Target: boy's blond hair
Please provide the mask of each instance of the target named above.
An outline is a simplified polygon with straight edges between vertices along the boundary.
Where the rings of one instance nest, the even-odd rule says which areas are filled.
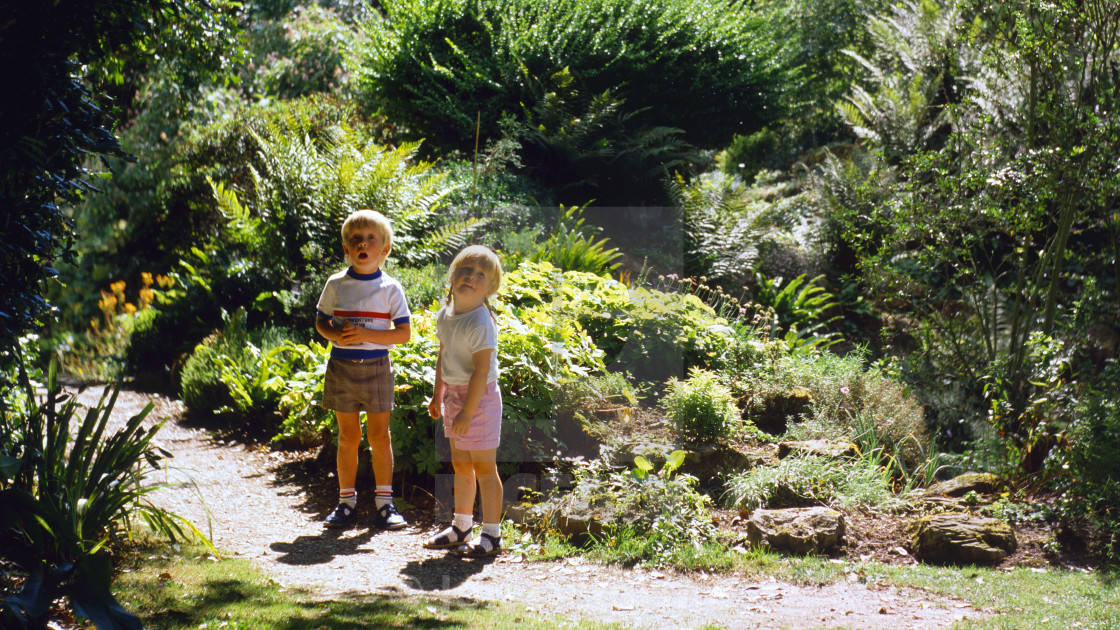
[[[384,241],[385,245],[392,246],[393,232],[392,225],[389,219],[379,212],[371,209],[360,209],[351,213],[345,220],[341,228],[341,238],[343,243],[347,242],[350,235],[357,229],[368,227],[372,227]],[[346,258],[346,264],[353,264],[347,253]]]

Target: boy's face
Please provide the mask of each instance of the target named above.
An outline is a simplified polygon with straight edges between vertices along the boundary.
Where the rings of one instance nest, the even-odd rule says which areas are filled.
[[[356,272],[364,274],[376,272],[382,263],[389,255],[391,246],[385,242],[383,237],[371,226],[362,226],[354,229],[343,243],[344,251]]]

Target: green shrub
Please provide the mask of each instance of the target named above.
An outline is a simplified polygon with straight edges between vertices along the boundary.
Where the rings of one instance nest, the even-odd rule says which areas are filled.
[[[666,394],[661,402],[672,421],[673,428],[679,437],[687,441],[698,442],[711,442],[729,436],[740,424],[740,413],[731,390],[721,383],[716,373],[692,368],[686,381],[669,380]]]
[[[1066,433],[1069,440],[1068,453],[1057,451],[1051,455],[1053,469],[1062,471],[1062,486],[1072,491],[1067,495],[1078,512],[1090,514],[1102,534],[1103,552],[1111,563],[1120,563],[1120,493],[1117,483],[1120,478],[1120,402],[1117,398],[1114,386],[1120,376],[1120,364],[1114,363],[1103,372],[1100,384],[1108,383],[1084,398],[1078,418]]]
[[[224,330],[197,346],[185,364],[182,375],[181,398],[191,412],[204,413],[232,414],[239,418],[246,430],[267,432],[271,437],[281,421],[276,412],[288,386],[285,379],[302,368],[306,370],[305,360],[315,360],[316,355],[304,353],[287,339],[283,331],[271,327],[251,332],[246,328],[246,312],[240,310],[228,317]]]
[[[406,294],[410,310],[416,312],[427,310],[438,310],[447,296],[448,288],[448,265],[439,263],[434,263],[418,267],[397,266],[391,262],[385,266],[386,272],[401,282]]]
[[[848,461],[813,456],[799,457],[793,456],[782,460],[778,465],[762,467],[733,476],[728,480],[725,498],[730,506],[743,509],[824,506],[845,508],[856,507],[878,507],[893,501],[890,476],[869,460],[863,459]]]
[[[720,156],[720,170],[729,175],[739,175],[745,183],[750,184],[761,169],[768,164],[768,160],[778,147],[779,137],[775,132],[766,127],[748,135],[735,135],[731,143]]]
[[[737,374],[731,381],[732,389],[745,406],[747,416],[763,412],[768,401],[796,391],[804,391],[811,402],[801,421],[790,428],[790,436],[803,439],[826,438],[859,442],[861,435],[866,434],[888,454],[912,471],[925,462],[932,445],[925,421],[924,411],[914,396],[902,383],[878,368],[865,368],[860,353],[839,356],[831,353],[814,352],[804,355],[772,354],[761,350],[748,372]]]
[[[595,226],[585,225],[585,220],[582,216],[583,208],[574,207],[562,208],[557,223],[552,233],[528,258],[533,261],[546,261],[565,271],[578,271],[592,273],[598,275],[608,275],[620,266],[621,253],[615,248],[607,248],[608,240],[595,238],[601,230]]]
[[[297,7],[289,14],[274,22],[261,24],[249,42],[254,45],[254,61],[249,70],[257,73],[243,75],[242,90],[253,97],[271,97],[288,100],[318,92],[339,94],[351,91],[345,59],[352,44],[360,35],[333,10],[312,4]]]
[[[385,17],[368,22],[369,46],[363,53],[362,82],[369,103],[379,105],[387,115],[445,150],[472,151],[479,119],[483,138],[499,137],[502,113],[533,110],[536,99],[553,98],[557,91],[552,85],[535,91],[531,88],[565,72],[573,80],[569,89],[588,101],[615,89],[641,128],[672,127],[684,129],[687,141],[711,148],[725,143],[733,130],[755,129],[780,112],[776,98],[778,45],[761,34],[761,20],[735,5],[704,0],[546,0],[442,0],[435,2],[383,2]]]
[[[192,524],[144,500],[147,495],[160,487],[149,482],[151,474],[169,454],[151,442],[163,423],[143,428],[151,403],[113,432],[108,427],[120,386],[105,389],[99,401],[83,414],[75,397],[63,393],[57,381],[57,361],[52,361],[48,371],[42,404],[24,367],[19,367],[20,394],[5,391],[0,408],[0,555],[26,577],[21,590],[0,600],[0,620],[5,620],[5,627],[45,627],[54,601],[66,596],[76,613],[94,621],[98,627],[139,627],[139,620],[118,603],[110,591],[113,575],[111,552],[128,532],[136,516],[156,532],[174,540],[194,535],[210,544]]]
[[[638,393],[634,385],[629,382],[622,373],[607,373],[584,378],[562,382],[557,389],[555,399],[558,406],[565,406],[572,409],[581,408],[585,409],[600,408],[606,406],[619,406],[632,407],[638,404]]]
[[[836,302],[823,286],[817,284],[824,276],[818,276],[805,282],[807,276],[801,275],[782,285],[781,278],[772,279],[757,273],[755,283],[752,289],[752,297],[757,304],[770,309],[774,313],[776,329],[774,335],[780,334],[795,348],[826,348],[839,342],[835,334],[827,331],[824,326],[840,317],[835,313]]]
[[[719,316],[696,296],[647,288],[583,272],[563,272],[546,262],[521,264],[520,272],[502,287],[510,302],[521,305],[548,304],[552,306],[552,319],[575,319],[605,353],[604,362],[611,366],[611,371],[627,371],[635,380],[659,383],[672,376],[683,377],[686,367],[708,367],[722,363],[732,331],[726,319]]]
[[[637,458],[633,470],[620,470],[610,467],[602,459],[586,462],[581,459],[569,460],[575,480],[575,488],[569,493],[550,497],[532,510],[540,517],[535,526],[543,533],[555,527],[555,517],[579,502],[602,511],[604,532],[590,539],[589,554],[606,562],[625,564],[647,563],[655,566],[682,563],[685,556],[717,541],[717,531],[709,512],[710,498],[697,490],[695,477],[675,473],[684,460],[684,451],[674,451],[659,472],[655,472],[653,465],[642,457]]]

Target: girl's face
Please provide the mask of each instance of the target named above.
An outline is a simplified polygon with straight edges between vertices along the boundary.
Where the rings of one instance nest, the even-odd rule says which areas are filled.
[[[343,244],[344,250],[351,265],[357,273],[367,274],[377,272],[382,262],[388,257],[391,247],[384,242],[384,238],[375,230],[371,227],[360,227],[354,229]]]
[[[457,313],[467,312],[483,304],[486,299],[491,293],[492,279],[487,271],[475,261],[465,260],[452,272],[451,285],[455,309]]]

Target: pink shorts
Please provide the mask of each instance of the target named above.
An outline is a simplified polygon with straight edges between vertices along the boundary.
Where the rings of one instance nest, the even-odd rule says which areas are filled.
[[[500,442],[502,411],[502,400],[497,380],[487,383],[484,393],[474,414],[468,431],[465,435],[457,436],[451,432],[452,422],[461,410],[467,394],[468,385],[453,385],[445,383],[442,401],[442,414],[445,434],[452,442],[455,447],[461,450],[485,450],[498,448]]]

